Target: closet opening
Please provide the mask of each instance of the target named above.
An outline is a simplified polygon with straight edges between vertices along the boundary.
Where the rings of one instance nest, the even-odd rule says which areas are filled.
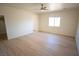
[[[5,19],[3,15],[0,15],[0,40],[7,40],[7,34],[6,30]]]

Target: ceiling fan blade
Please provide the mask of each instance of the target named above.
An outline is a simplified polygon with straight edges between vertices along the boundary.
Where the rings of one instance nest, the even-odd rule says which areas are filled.
[[[41,10],[43,10],[43,4],[41,4]]]
[[[40,5],[43,7],[43,4]]]

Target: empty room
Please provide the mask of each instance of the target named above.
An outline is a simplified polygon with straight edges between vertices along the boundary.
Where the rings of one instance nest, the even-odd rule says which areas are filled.
[[[79,4],[77,3],[0,3],[0,56],[78,56],[79,54]]]

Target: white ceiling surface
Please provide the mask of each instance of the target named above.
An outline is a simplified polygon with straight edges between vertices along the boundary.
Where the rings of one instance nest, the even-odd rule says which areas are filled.
[[[0,6],[6,6],[18,8],[27,10],[38,13],[41,13],[40,7],[41,9],[41,3],[0,3]],[[74,8],[79,8],[79,4],[77,3],[44,3],[44,6],[46,6],[48,10],[42,12],[50,12],[54,11],[67,9]]]

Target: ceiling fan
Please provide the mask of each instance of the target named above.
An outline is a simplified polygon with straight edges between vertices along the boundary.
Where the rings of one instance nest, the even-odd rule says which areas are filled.
[[[39,12],[48,12],[47,6],[49,5],[45,4],[40,4],[40,7],[36,9],[35,9],[32,11]]]
[[[42,4],[41,5],[41,9],[39,10],[48,10],[47,7]]]

